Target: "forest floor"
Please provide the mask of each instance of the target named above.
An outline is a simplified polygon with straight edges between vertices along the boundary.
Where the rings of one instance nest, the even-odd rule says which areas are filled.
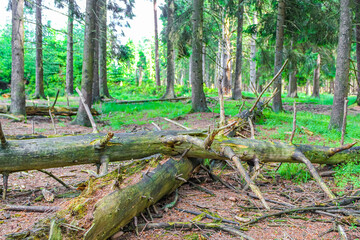
[[[187,183],[181,186],[178,191],[179,197],[176,207],[165,212],[161,210],[164,205],[174,200],[175,192],[168,196],[156,204],[162,216],[161,218],[154,218],[154,222],[191,222],[197,216],[182,212],[180,209],[203,212],[242,224],[252,218],[260,216],[265,213],[260,202],[249,196],[250,190],[245,191],[241,190],[240,194],[211,179],[203,169],[193,175],[191,181],[215,194],[210,195]],[[37,213],[19,212],[3,210],[8,205],[56,206],[65,207],[73,196],[68,194],[68,190],[53,179],[38,171],[12,173],[9,178],[9,192],[6,200],[0,200],[0,239],[4,239],[4,235],[25,230],[31,227],[37,221],[51,215],[53,213]],[[333,217],[316,213],[298,213],[290,215],[284,215],[276,218],[272,217],[246,227],[244,233],[256,239],[340,239],[337,231],[326,232],[334,227],[334,221]],[[299,183],[281,178],[274,170],[279,164],[268,164],[262,168],[262,173],[256,181],[265,197],[276,201],[301,206],[306,206],[327,200],[321,190],[313,180]],[[173,230],[155,229],[140,232],[138,236],[133,232],[123,232],[118,239],[237,239],[224,231],[204,230]],[[27,135],[32,134],[32,121],[35,125],[35,133],[43,135],[54,135],[53,126],[49,117],[33,117],[29,116],[26,122],[14,122],[8,119],[1,119],[1,124],[6,135]],[[92,165],[81,165],[61,168],[47,169],[52,173],[70,185],[75,185],[80,182],[89,180],[92,171],[96,171],[96,167]],[[215,123],[218,117],[217,113],[203,113],[199,114],[190,114],[173,119],[194,129],[207,129]],[[242,189],[242,182],[236,171],[222,162],[216,162],[213,168],[214,173],[219,174],[222,179],[236,188]],[[108,126],[106,120],[98,123],[103,132],[122,132],[153,131],[155,126],[150,123],[164,121],[161,117],[148,119],[148,123],[142,125],[132,124],[125,126],[119,130],[115,130]],[[72,125],[69,117],[56,117],[55,121],[58,135],[91,133],[93,129]],[[326,105],[298,104],[298,110],[324,114],[328,114],[332,108]],[[335,184],[331,175],[323,178],[334,192],[344,195],[349,195],[356,190],[350,187],[340,188]],[[360,239],[360,229],[355,226],[343,225],[349,239]],[[278,130],[274,128],[265,128],[261,124],[257,126],[258,133],[263,132],[256,138],[264,139]],[[55,195],[54,202],[47,202],[42,195],[42,189],[47,189]],[[270,203],[271,213],[284,209],[282,205]],[[169,123],[166,130],[179,130],[182,129]],[[318,166],[319,172],[330,171],[331,167]],[[356,106],[350,114],[360,114],[360,109]],[[111,163],[110,170],[117,169],[118,163]],[[291,104],[285,104],[285,110],[291,111]],[[313,139],[319,141],[315,136],[306,136]],[[201,222],[212,222],[208,218]],[[140,216],[139,222],[146,222]],[[149,219],[149,216],[145,214],[145,218]],[[0,184],[2,188],[2,179]]]

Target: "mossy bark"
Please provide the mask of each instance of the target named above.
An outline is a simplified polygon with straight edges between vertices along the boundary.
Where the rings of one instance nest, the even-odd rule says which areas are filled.
[[[173,140],[178,136],[188,135],[203,140],[207,135],[200,131],[159,131],[155,132],[123,133],[115,134],[109,143],[104,147],[99,148],[97,143],[106,136],[103,134],[92,134],[54,138],[21,140],[9,140],[6,145],[0,148],[0,172],[11,172],[50,168],[84,164],[99,163],[101,158],[107,156],[111,162],[142,158],[158,153],[164,154],[170,156],[180,155],[191,146],[192,146],[186,156],[195,158],[226,159],[217,153],[227,146],[233,149],[234,153],[239,156],[242,161],[249,161],[253,160],[255,156],[263,163],[270,162],[299,162],[293,157],[296,151],[302,152],[312,163],[327,164],[337,164],[359,158],[360,154],[360,147],[356,147],[333,154],[333,148],[321,146],[303,145],[297,145],[249,139],[240,139],[224,137],[220,137],[215,140],[211,146],[214,152],[208,151],[203,148],[185,142],[181,143]]]
[[[85,235],[84,239],[94,240],[97,239],[106,239],[112,236],[128,223],[136,216],[168,194],[172,192],[187,180],[190,176],[193,170],[200,163],[195,160],[190,160],[186,158],[182,158],[178,160],[171,159],[162,165],[160,165],[153,171],[143,175],[142,180],[136,184],[110,194],[103,198],[96,204],[94,214],[94,219],[91,227]]]

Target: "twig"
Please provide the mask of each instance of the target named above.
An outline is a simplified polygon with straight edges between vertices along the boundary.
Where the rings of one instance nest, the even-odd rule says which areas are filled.
[[[3,177],[3,192],[2,196],[3,200],[5,200],[7,195],[8,184],[8,180],[9,174],[8,172],[4,172],[2,173]]]
[[[205,166],[201,165],[202,168],[206,171],[207,171],[211,178],[215,180],[216,181],[218,181],[226,187],[234,191],[235,192],[240,194],[242,192],[238,190],[234,187],[228,183],[224,181],[217,175],[213,173],[208,169]]]
[[[245,101],[244,100],[241,106],[240,106],[238,114],[240,114],[242,109],[243,109],[244,105],[245,105]]]
[[[54,108],[58,98],[60,90],[58,88],[55,99],[53,103],[53,104],[50,109],[53,109]]]
[[[349,99],[345,98],[344,107],[344,113],[343,118],[342,129],[341,142],[341,146],[344,145],[344,138],[346,133],[346,129],[347,115],[347,110],[348,100]]]
[[[227,232],[233,235],[238,236],[244,238],[248,240],[254,240],[252,237],[248,236],[236,229],[228,225],[216,223],[203,223],[195,222],[197,223],[173,222],[165,222],[163,223],[155,223],[143,224],[139,224],[139,227],[143,229],[142,230],[159,228],[170,229],[194,229],[192,228],[198,229],[198,228],[202,229],[206,229],[219,230]]]
[[[2,147],[5,147],[7,145],[7,141],[4,134],[1,123],[0,121],[0,138]]]
[[[250,117],[249,116],[248,120],[251,131],[251,139],[255,139],[255,132],[253,124]]]
[[[294,112],[293,117],[293,127],[289,142],[290,142],[291,145],[292,143],[295,135],[296,129],[296,116],[297,112],[295,111],[297,111],[296,106],[296,101],[294,101],[293,108]]]
[[[198,216],[199,215],[204,214],[203,216],[206,218],[227,223],[238,225],[241,225],[238,222],[229,220],[222,218],[215,217],[203,212],[199,212],[188,210],[177,208],[174,209],[181,212],[183,212],[191,214]]]
[[[175,197],[173,201],[168,204],[166,204],[163,208],[166,213],[168,210],[168,209],[175,207],[176,204],[179,198],[178,189],[176,189],[175,192]]]
[[[21,121],[21,118],[19,118],[15,116],[8,114],[6,114],[0,113],[0,116],[12,119],[16,121]]]
[[[240,158],[236,156],[236,155],[230,147],[225,147],[223,150],[223,152],[224,156],[225,156],[234,162],[239,172],[245,180],[253,192],[257,195],[264,206],[267,210],[270,210],[270,208],[266,202],[260,190],[251,179],[249,175],[247,173],[244,167],[242,166]]]
[[[296,207],[297,206],[288,203],[276,201],[271,199],[265,198],[264,199],[268,202],[269,202],[284,206],[292,208]],[[250,193],[247,193],[248,196],[252,198],[259,199],[258,197]]]
[[[37,170],[39,171],[45,174],[46,174],[51,177],[55,180],[61,184],[65,187],[69,189],[78,189],[75,187],[71,186],[67,184],[57,177],[50,172],[43,170],[39,169],[41,170]]]
[[[4,209],[4,210],[11,211],[17,211],[34,212],[54,212],[59,210],[60,208],[56,206],[35,206],[17,205],[7,205]]]
[[[337,229],[339,233],[340,237],[341,240],[348,240],[348,238],[344,229],[343,228],[340,224],[337,224]]]
[[[151,213],[149,208],[146,208],[146,209],[151,221],[153,221],[153,217]]]
[[[155,128],[159,131],[161,131],[161,129],[156,123],[152,122],[151,123],[154,127],[155,125]]]
[[[281,68],[278,72],[273,78],[266,86],[260,94],[258,98],[256,100],[254,104],[250,110],[249,109],[250,114],[255,108],[257,104],[260,100],[262,96],[270,86],[278,77],[283,71],[286,66],[288,62],[288,59],[286,59],[286,60]]]
[[[96,125],[95,121],[92,115],[88,105],[87,105],[83,96],[81,92],[77,87],[76,89],[77,93],[78,93],[82,103],[84,107],[90,121],[93,129],[93,133],[99,133],[99,132]]]
[[[187,130],[192,130],[192,129],[185,126],[177,122],[164,117],[163,119],[169,122],[174,124],[175,125]]]
[[[269,103],[275,96],[278,92],[279,91],[278,88],[276,88],[270,97],[265,101],[264,106],[267,106]]]
[[[199,190],[204,192],[212,196],[216,196],[216,194],[211,191],[210,190],[195,183],[191,181],[188,181],[190,185],[191,185],[198,189]]]
[[[51,109],[49,109],[49,113],[52,123],[54,131],[54,134],[57,135],[57,132],[54,119],[52,115]]]

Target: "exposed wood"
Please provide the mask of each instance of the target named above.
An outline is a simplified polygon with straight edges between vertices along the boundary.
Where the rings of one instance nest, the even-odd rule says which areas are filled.
[[[179,101],[188,100],[191,98],[189,97],[176,97],[176,98],[158,99],[154,99],[136,100],[126,100],[108,99],[104,99],[101,101],[107,102],[111,102],[119,104],[136,104],[141,103],[154,102],[171,101]]]
[[[341,140],[340,142],[342,147],[344,144],[344,140],[346,132],[347,117],[347,113],[348,107],[347,108],[348,102],[349,101],[346,97],[344,103],[344,112],[342,126],[341,130],[342,130]]]
[[[49,109],[49,113],[53,127],[54,131],[54,134],[57,135],[57,132],[54,120],[51,110],[52,109]]]
[[[95,121],[92,115],[89,107],[86,103],[85,99],[81,91],[77,88],[76,87],[76,92],[78,93],[81,100],[81,102],[83,105],[87,114],[93,129],[93,133],[99,133],[99,132],[96,125]]]
[[[192,130],[192,129],[185,126],[177,122],[172,120],[165,117],[163,119],[173,124],[186,130]]]
[[[29,116],[37,115],[40,116],[47,116],[49,113],[49,106],[41,105],[37,106],[26,106],[26,115]],[[73,116],[77,114],[77,112],[78,108],[74,107],[53,107],[51,112],[55,115],[68,116]],[[0,113],[8,113],[10,105],[2,103],[1,105],[0,103]],[[92,109],[91,113],[95,116],[100,114],[94,109]],[[19,121],[22,119],[16,117],[16,118],[13,119]],[[5,116],[2,114],[0,114],[1,116]]]
[[[17,211],[34,212],[54,212],[59,210],[60,208],[61,207],[53,206],[35,206],[17,205],[7,205],[4,209],[4,210],[11,211]]]
[[[191,174],[193,169],[200,163],[186,158],[183,158],[179,160],[170,159],[166,162],[144,176],[140,182],[136,184],[115,192],[103,198],[95,205],[94,218],[91,228],[87,232],[84,237],[85,240],[89,239],[93,240],[100,239],[107,239],[116,233],[136,216],[158,201],[164,196],[172,192],[185,182],[178,180],[175,176],[181,176],[181,178],[188,179]]]
[[[296,101],[294,101],[293,106],[293,112],[294,110],[293,117],[293,127],[289,142],[290,142],[291,145],[292,143],[295,135],[296,129],[296,110],[297,112],[296,105]]]
[[[107,155],[110,162],[144,158],[158,153],[170,156],[177,155],[181,155],[185,150],[189,149],[187,155],[189,157],[217,159],[225,160],[227,158],[220,156],[215,152],[219,152],[222,148],[228,146],[232,148],[236,155],[241,156],[241,161],[252,161],[255,154],[261,163],[272,162],[299,162],[293,157],[296,151],[303,153],[312,163],[327,164],[336,164],[349,161],[351,159],[358,159],[360,155],[360,147],[352,147],[353,144],[346,145],[342,148],[333,148],[321,146],[304,145],[300,144],[291,145],[286,143],[272,142],[267,141],[222,137],[214,141],[211,146],[214,151],[206,151],[204,146],[200,147],[194,141],[194,146],[190,148],[192,142],[178,142],[179,138],[184,138],[193,137],[193,140],[199,139],[198,143],[202,144],[207,135],[200,131],[163,131],[113,134],[115,135],[109,142],[104,149],[99,150],[94,146],[98,141],[106,136],[105,134],[91,134],[53,138],[47,138],[20,140],[8,140],[6,148],[0,149],[0,172],[11,172],[42,169],[75,165],[99,163],[102,155]]]

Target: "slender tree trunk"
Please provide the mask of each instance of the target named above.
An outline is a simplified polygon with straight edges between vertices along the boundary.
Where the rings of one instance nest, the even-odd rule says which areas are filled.
[[[175,76],[175,66],[174,55],[173,36],[173,32],[174,10],[174,0],[167,0],[167,27],[166,31],[167,45],[167,82],[166,91],[163,97],[164,98],[174,98],[175,96],[174,86]]]
[[[320,98],[320,75],[321,57],[319,52],[318,54],[316,63],[316,68],[314,69],[313,86],[313,90],[312,97],[319,98]]]
[[[209,111],[208,107],[207,107],[205,94],[203,88],[202,63],[201,51],[202,47],[203,33],[203,16],[204,0],[193,0],[193,14],[192,19],[193,27],[192,32],[193,30],[192,39],[192,68],[191,66],[192,71],[191,75],[192,83],[192,112],[204,112]]]
[[[100,99],[100,92],[99,87],[100,83],[99,78],[99,49],[100,27],[100,17],[99,19],[100,7],[99,2],[95,2],[95,36],[93,42],[94,40],[94,51],[93,72],[93,76],[92,97],[92,102],[94,103]]]
[[[283,53],[284,33],[285,11],[285,0],[279,0],[278,7],[277,25],[276,32],[276,39],[275,60],[274,75],[281,69],[283,58]],[[282,103],[281,95],[282,89],[282,80],[281,75],[275,80],[274,84],[274,88],[278,90],[273,99],[273,108],[274,112],[279,112],[283,110]]]
[[[231,90],[231,64],[230,47],[231,49],[230,42],[230,21],[229,17],[225,15],[224,19],[223,28],[223,50],[222,55],[223,53],[222,61],[223,79],[222,83],[223,91],[224,94],[229,94]]]
[[[203,43],[202,54],[202,68],[203,76],[204,80],[203,80],[206,86],[209,87],[210,87],[207,79],[206,64],[206,47],[205,43]]]
[[[189,77],[188,86],[191,87],[192,85],[192,55],[190,55],[189,60]]]
[[[142,85],[143,73],[143,68],[140,66],[138,70],[139,74],[138,82],[138,86],[141,86]]]
[[[68,15],[67,36],[67,49],[66,70],[66,92],[69,96],[73,94],[73,84],[74,78],[73,73],[74,75],[73,60],[73,31],[74,11],[74,0],[69,0],[68,5]]]
[[[35,91],[34,98],[38,99],[41,98],[45,98],[44,90],[43,73],[43,57],[42,48],[43,50],[42,43],[42,0],[36,0],[36,78]]]
[[[95,0],[87,0],[86,3],[85,33],[84,42],[83,64],[82,69],[82,74],[81,91],[85,99],[85,103],[91,108],[92,102],[92,91],[93,73],[94,51],[94,46],[95,24],[95,16],[94,12],[95,4]],[[79,108],[75,121],[74,119],[74,124],[82,125],[87,126],[91,126],[90,121],[88,117],[84,107],[81,101],[79,101]]]
[[[351,45],[351,24],[350,5],[349,0],[340,0],[340,17],[339,36],[337,52],[336,71],[333,105],[329,127],[330,129],[334,128],[340,130],[341,130],[343,122],[344,106],[345,97],[347,97],[348,92],[349,70],[349,64]]]
[[[358,106],[360,106],[360,65],[360,0],[355,0],[355,11],[356,29],[356,49],[357,67],[357,87],[358,85],[357,97],[356,101]]]
[[[106,97],[111,98],[111,97],[109,93],[107,81],[107,72],[106,53],[107,47],[106,43],[107,39],[107,1],[105,0],[99,0],[99,14],[100,24],[99,28],[100,32],[99,41],[99,89],[100,97]]]
[[[153,0],[154,14],[154,19],[155,37],[155,64],[156,74],[156,84],[157,86],[161,86],[160,76],[160,72],[159,55],[159,51],[158,34],[158,27],[157,10],[157,0]]]
[[[232,98],[236,100],[242,98],[241,85],[242,65],[242,41],[243,21],[243,15],[244,11],[243,0],[239,0],[239,3],[237,15],[237,34],[236,53],[235,74],[232,94]]]
[[[256,72],[256,45],[257,33],[253,33],[251,36],[250,43],[250,84],[251,86],[249,87],[253,87],[256,91],[257,88],[257,84],[256,79],[257,79]],[[253,24],[256,25],[257,23],[257,17],[255,13],[253,16]]]
[[[26,115],[25,106],[26,99],[25,94],[24,68],[24,27],[23,16],[24,0],[13,0],[12,3],[12,62],[11,85],[11,107],[10,109],[12,114],[21,115]]]
[[[289,79],[288,95],[286,96],[293,98],[298,98],[297,91],[297,80],[296,76],[297,72],[297,68],[296,63],[291,63],[293,64],[293,68],[290,74]]]

